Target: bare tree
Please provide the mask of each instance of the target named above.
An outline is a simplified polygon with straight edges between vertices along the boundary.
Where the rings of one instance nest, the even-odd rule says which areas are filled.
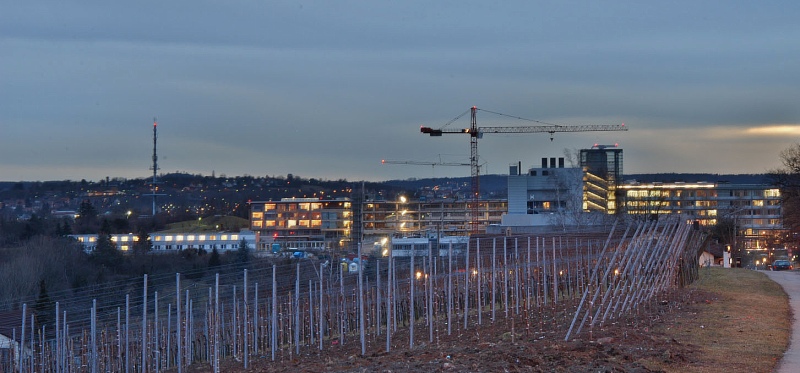
[[[563,154],[567,164],[570,167],[580,167],[580,150],[574,148],[572,149],[566,148],[563,149]]]
[[[770,171],[770,177],[772,181],[781,191],[782,203],[782,213],[784,226],[792,231],[796,231],[800,229],[800,142],[781,151],[779,155],[782,163],[783,167]]]

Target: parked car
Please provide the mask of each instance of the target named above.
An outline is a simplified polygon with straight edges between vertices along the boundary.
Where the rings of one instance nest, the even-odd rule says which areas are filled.
[[[772,271],[789,270],[793,270],[793,266],[790,261],[786,260],[777,260],[772,263]]]

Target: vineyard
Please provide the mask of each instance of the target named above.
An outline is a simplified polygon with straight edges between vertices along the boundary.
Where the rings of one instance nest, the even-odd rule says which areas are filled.
[[[238,369],[303,364],[334,354],[365,356],[417,348],[479,332],[488,325],[502,325],[511,340],[520,336],[542,340],[569,340],[585,334],[597,338],[603,325],[623,319],[633,319],[663,305],[665,294],[694,280],[697,275],[697,252],[705,237],[684,219],[668,218],[656,221],[617,223],[601,232],[548,234],[532,236],[471,237],[466,250],[445,250],[445,256],[430,248],[425,255],[375,259],[361,265],[355,274],[344,270],[338,263],[304,259],[286,263],[226,270],[206,275],[145,276],[137,281],[110,285],[56,304],[49,317],[33,317],[32,305],[25,304],[17,314],[12,338],[19,344],[1,359],[0,372],[91,372],[230,371],[234,366]]]

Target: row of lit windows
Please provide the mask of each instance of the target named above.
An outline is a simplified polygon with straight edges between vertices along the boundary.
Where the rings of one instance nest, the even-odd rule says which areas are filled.
[[[174,250],[172,249],[180,250],[184,250],[184,245],[171,245],[154,245],[153,248],[155,250]],[[221,250],[227,250],[229,245],[224,244],[220,244],[217,248]],[[206,250],[206,245],[197,245],[197,249]],[[185,249],[186,248],[194,248],[190,245],[186,245]],[[216,247],[216,245],[207,245],[210,247]],[[122,248],[123,251],[127,249],[123,246]],[[229,247],[234,248],[234,244]]]
[[[718,198],[718,190],[691,189],[689,190],[678,189],[676,190],[668,186],[663,189],[643,189],[627,190],[626,195],[630,198],[679,198],[683,197],[690,198]],[[726,193],[731,197],[751,197],[780,198],[780,189],[767,189],[765,190],[730,190]]]
[[[124,242],[128,242],[131,240],[135,242],[139,242],[139,237],[137,236],[129,237],[131,236],[112,236],[110,241],[117,242],[117,241]]]
[[[297,226],[304,227],[318,227],[322,226],[322,220],[302,220],[290,219],[288,220],[266,220],[264,221],[256,220],[252,222],[253,227],[257,228],[268,227],[293,228]],[[349,221],[344,221],[345,224],[349,223]]]
[[[216,235],[174,235],[176,236],[168,235],[163,236],[159,235],[154,236],[153,240],[157,242],[164,241],[168,242],[175,241],[204,241],[209,240],[213,241],[218,239],[224,241],[229,240],[238,240],[240,235],[234,234],[229,235],[227,234],[223,234],[218,236]]]
[[[342,209],[341,213],[344,218],[350,217],[352,213],[349,209],[351,206],[351,202],[333,202],[315,203],[317,202],[301,203],[294,202],[290,203],[276,203],[254,204],[251,213],[251,220],[262,220],[265,216],[272,217],[292,217],[292,212],[302,211],[312,212],[316,215],[321,210]],[[365,204],[365,211],[395,213],[402,204],[405,213],[419,213],[412,208],[416,208],[428,211],[433,211],[445,209],[462,210],[471,208],[465,200],[464,202],[448,203],[403,203],[395,202],[369,203]],[[479,202],[479,209],[486,210],[503,210],[507,208],[507,202],[498,201],[500,202]]]
[[[627,197],[632,198],[706,198],[717,198],[717,190],[688,190],[690,191],[677,190],[649,189],[651,190],[628,190],[626,193]]]
[[[195,237],[200,242],[204,242],[206,237],[213,241],[219,236],[215,235],[188,235],[184,237],[183,235],[169,236],[158,236],[153,237],[155,242],[173,242],[188,241],[194,241]],[[120,251],[127,251],[131,248],[127,242],[138,242],[140,237],[134,236],[123,235],[121,236],[112,236],[110,240],[118,244]],[[190,248],[194,245],[175,245],[167,244],[165,245],[153,245],[153,249],[159,250],[165,247],[168,251],[174,247],[180,250],[185,246]],[[82,243],[97,243],[97,236],[81,236],[76,239]],[[231,235],[220,235],[221,240],[225,240],[238,241],[239,235],[235,234]],[[85,249],[91,251],[97,248],[95,245],[84,245]],[[217,246],[224,251],[229,246],[224,243]],[[195,246],[203,250],[207,245],[199,244]],[[234,248],[234,244],[229,245]],[[210,247],[218,245],[208,245]]]

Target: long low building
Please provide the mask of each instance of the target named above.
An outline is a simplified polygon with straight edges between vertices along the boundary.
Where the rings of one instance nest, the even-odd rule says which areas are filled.
[[[432,232],[440,232],[449,236],[468,236],[471,231],[472,214],[478,212],[478,231],[484,233],[489,225],[500,223],[501,217],[508,209],[507,201],[498,199],[479,201],[477,209],[470,209],[469,201],[437,200],[411,200],[401,196],[394,200],[367,201],[356,203],[347,198],[324,200],[317,198],[284,198],[279,201],[250,201],[250,229],[256,233],[258,250],[272,250],[275,244],[284,249],[292,248],[316,250],[346,250],[355,247],[360,237],[362,242],[374,242],[395,237],[422,236]]]
[[[459,256],[466,251],[468,244],[469,236],[446,236],[440,238],[438,244],[438,248],[435,247],[436,243],[436,238],[409,238],[405,237],[401,238],[393,238],[391,241],[391,249],[383,250],[382,256],[403,257],[408,257],[412,256],[419,257],[427,257],[430,250],[434,250],[433,256],[446,257],[449,253],[453,256]],[[449,252],[452,248],[452,253]]]
[[[163,252],[178,251],[186,249],[194,249],[210,251],[215,248],[219,251],[228,251],[238,249],[242,239],[247,243],[248,248],[255,249],[255,233],[248,231],[242,231],[237,233],[227,232],[187,233],[153,233],[149,234],[152,245],[151,252]],[[112,234],[111,239],[122,252],[133,250],[133,245],[140,240],[139,235],[132,233],[126,234]],[[86,252],[91,252],[96,248],[98,235],[96,234],[69,235],[82,244]]]

